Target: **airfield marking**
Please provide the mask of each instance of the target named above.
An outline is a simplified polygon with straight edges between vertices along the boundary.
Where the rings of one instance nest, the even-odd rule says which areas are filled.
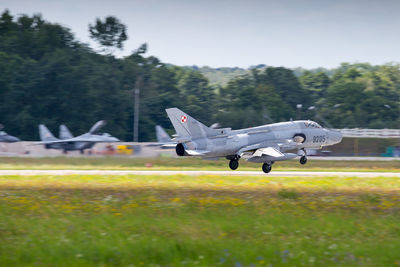
[[[297,171],[274,171],[268,174],[266,174],[261,171],[190,171],[152,170],[148,171],[132,170],[0,170],[0,176],[11,175],[33,176],[34,175],[187,175],[191,176],[208,175],[237,176],[272,176],[276,177],[283,176],[297,176],[306,177],[319,176],[324,177],[328,176],[363,177],[400,177],[400,173],[390,172],[329,172]]]

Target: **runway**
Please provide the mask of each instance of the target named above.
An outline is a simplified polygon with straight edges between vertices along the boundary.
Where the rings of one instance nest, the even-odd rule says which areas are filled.
[[[183,171],[151,170],[147,171],[133,170],[0,170],[0,176],[13,175],[31,176],[44,175],[56,175],[60,176],[65,175],[165,175],[184,175],[195,176],[204,175],[227,176],[262,176],[285,177],[313,177],[317,176],[324,177],[334,176],[353,177],[365,177],[369,178],[378,177],[396,177],[400,178],[400,172],[343,172],[297,171],[273,171],[267,175],[261,171]]]

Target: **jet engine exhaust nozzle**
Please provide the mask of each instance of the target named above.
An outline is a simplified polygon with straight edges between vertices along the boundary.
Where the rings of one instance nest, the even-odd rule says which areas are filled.
[[[180,143],[176,145],[176,154],[179,156],[184,156],[185,154],[185,149],[183,144],[181,143]]]

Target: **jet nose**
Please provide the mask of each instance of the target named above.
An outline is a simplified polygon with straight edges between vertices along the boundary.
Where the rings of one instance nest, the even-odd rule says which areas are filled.
[[[10,136],[9,138],[10,142],[18,142],[21,140],[19,138],[15,137],[11,136],[13,137]]]
[[[341,133],[338,131],[334,131],[330,130],[329,133],[329,138],[332,144],[340,143],[342,141],[342,137],[343,137]]]

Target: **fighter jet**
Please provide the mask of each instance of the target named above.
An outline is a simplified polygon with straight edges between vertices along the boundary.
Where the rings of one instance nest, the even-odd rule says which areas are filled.
[[[166,112],[178,135],[173,141],[177,142],[176,149],[177,156],[191,156],[200,157],[204,159],[216,159],[223,157],[229,160],[229,167],[233,170],[237,169],[239,165],[239,159],[244,158],[251,162],[262,163],[262,170],[266,173],[270,172],[274,162],[288,160],[300,156],[300,163],[305,165],[307,161],[306,148],[318,148],[335,144],[341,142],[343,136],[340,132],[322,128],[317,122],[304,120],[284,122],[264,125],[256,127],[236,130],[229,128],[211,129],[177,108],[168,108]]]
[[[98,121],[88,132],[79,136],[74,137],[65,125],[60,125],[60,132],[59,139],[54,136],[43,124],[39,125],[39,132],[41,141],[36,144],[43,144],[46,149],[62,149],[65,154],[67,151],[71,151],[78,150],[83,154],[85,149],[89,149],[93,147],[96,143],[105,142],[117,142],[121,140],[111,136],[107,133],[101,134],[96,134],[99,130],[99,129],[105,125],[105,121]]]
[[[166,132],[160,125],[156,125],[155,127],[156,133],[157,142],[161,144],[164,144],[172,142],[172,140],[171,138]]]
[[[19,142],[20,140],[19,138],[12,136],[8,134],[4,131],[0,131],[0,142],[5,142],[9,143],[14,142]],[[0,130],[2,130],[4,128],[3,125],[0,124]]]

